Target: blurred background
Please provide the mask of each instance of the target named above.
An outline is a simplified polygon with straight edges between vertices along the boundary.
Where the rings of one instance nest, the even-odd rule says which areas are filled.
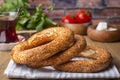
[[[40,3],[42,3],[46,6],[44,7],[47,7],[51,5],[55,5],[54,10],[54,11],[48,14],[50,18],[52,18],[54,20],[59,21],[61,18],[62,17],[66,14],[70,13],[75,14],[77,10],[83,8],[87,9],[91,11],[93,16],[93,23],[97,23],[101,21],[107,21],[109,23],[113,23],[117,24],[115,23],[119,24],[120,22],[120,0],[29,0],[30,3],[32,8],[33,8]]]
[[[98,22],[103,21],[107,21],[109,23],[120,24],[120,0],[28,0],[31,6],[29,9],[31,12],[33,9],[33,12],[35,8],[38,4],[42,3],[46,6],[43,7],[46,8],[51,5],[54,5],[54,10],[51,12],[49,12],[47,13],[49,17],[53,20],[57,22],[59,22],[62,17],[66,14],[75,14],[77,10],[82,9],[87,9],[91,11],[93,16],[93,23],[97,24]],[[2,4],[3,0],[0,0],[0,4]]]

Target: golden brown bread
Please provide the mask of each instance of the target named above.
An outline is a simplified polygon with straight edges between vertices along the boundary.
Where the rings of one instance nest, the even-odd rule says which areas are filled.
[[[86,55],[86,53],[81,54],[80,52],[79,56],[81,57],[92,58],[92,61],[91,59],[89,60],[79,60],[66,62],[66,63],[54,66],[56,70],[57,69],[62,71],[73,72],[97,72],[105,69],[109,67],[112,60],[110,53],[104,49],[100,47],[90,46],[88,46],[85,51],[91,49],[95,51],[95,53],[90,55]]]
[[[77,35],[75,35],[75,43],[69,48],[64,51],[60,52],[56,54],[51,57],[49,57],[49,58],[44,60],[40,62],[41,61],[37,62],[35,62],[27,65],[33,68],[37,68],[45,66],[58,65],[64,63],[68,61],[72,58],[78,55],[80,51],[81,52],[86,46],[86,42],[84,38],[84,37]]]
[[[108,53],[105,49],[97,47],[89,46],[86,48],[86,42],[83,36],[78,35],[74,35],[72,31],[70,29],[63,27],[55,27],[53,28],[49,28],[37,33],[32,36],[27,40],[26,41],[15,46],[14,47],[11,52],[11,57],[13,60],[15,62],[19,64],[24,64],[30,67],[35,68],[40,68],[46,66],[52,66],[59,70],[73,72],[95,72],[103,70],[107,68],[110,64],[112,59],[110,53]],[[71,61],[69,60],[79,55],[81,57],[85,57],[94,59],[92,60],[85,60]],[[85,52],[83,51],[89,50],[89,48],[97,52],[95,54],[91,53],[86,53],[88,52],[82,53],[81,51]],[[85,47],[86,49],[84,50]]]
[[[15,62],[21,64],[25,64],[37,62],[41,61],[48,58],[49,57],[50,57],[55,54],[68,48],[72,45],[74,41],[74,37],[73,33],[70,29],[61,27],[54,27],[56,28],[52,28],[46,29],[41,32],[39,32],[30,37],[28,40],[13,47],[12,51],[11,52],[11,56],[14,61]]]

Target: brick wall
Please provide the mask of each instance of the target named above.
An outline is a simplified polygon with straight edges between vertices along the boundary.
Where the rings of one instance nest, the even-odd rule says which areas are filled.
[[[107,21],[109,23],[115,23],[120,24],[120,0],[29,0],[31,4],[32,8],[33,7],[39,4],[40,3],[46,4],[45,5],[46,8],[51,5],[55,5],[54,11],[53,12],[49,12],[49,14],[48,14],[50,18],[52,18],[54,20],[59,22],[61,18],[62,17],[66,14],[75,14],[76,11],[80,9],[87,9],[91,11],[93,15],[93,23],[98,23],[100,21]]]
[[[48,16],[55,21],[60,22],[60,19],[66,14],[75,14],[76,11],[80,9],[87,9],[91,11],[93,15],[93,23],[98,23],[100,21],[107,21],[109,23],[115,23],[120,24],[120,0],[29,0],[29,1],[31,5],[31,10],[34,10],[35,6],[41,3],[42,3],[46,6],[44,7],[45,9],[49,7],[47,6],[54,5],[55,5],[54,10],[51,12],[47,12]],[[1,0],[0,0],[1,3],[3,1]]]

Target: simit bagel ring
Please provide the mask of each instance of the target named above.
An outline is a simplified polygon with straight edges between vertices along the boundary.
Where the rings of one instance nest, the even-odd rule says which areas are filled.
[[[37,33],[32,36],[27,40],[26,41],[15,46],[13,48],[11,52],[11,56],[14,62],[21,64],[25,64],[37,62],[44,60],[52,56],[57,53],[66,49],[73,45],[74,39],[74,35],[72,31],[70,29],[62,27],[56,27],[52,28],[49,28]]]
[[[86,46],[86,42],[84,38],[85,37],[83,37],[79,35],[75,35],[75,43],[69,48],[64,51],[60,52],[56,54],[51,57],[49,57],[49,58],[44,60],[40,62],[35,62],[31,64],[29,64],[27,65],[33,68],[39,68],[44,66],[48,66],[61,64],[66,62],[70,60],[72,58],[78,55],[80,51],[81,52]]]
[[[110,64],[112,60],[110,53],[108,52],[104,49],[99,47],[89,46],[82,52],[81,52],[79,56],[88,58],[92,58],[92,60],[78,60],[66,62],[66,63],[54,66],[55,68],[62,71],[73,72],[96,72],[106,69]],[[91,50],[91,49],[95,51],[95,53],[93,54],[86,54],[86,50]]]

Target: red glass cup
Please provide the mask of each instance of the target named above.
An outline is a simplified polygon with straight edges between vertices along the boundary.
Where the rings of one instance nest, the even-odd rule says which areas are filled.
[[[0,43],[6,43],[17,42],[18,40],[18,38],[16,32],[15,26],[17,15],[17,13],[15,12],[3,12],[5,13],[0,13]]]

